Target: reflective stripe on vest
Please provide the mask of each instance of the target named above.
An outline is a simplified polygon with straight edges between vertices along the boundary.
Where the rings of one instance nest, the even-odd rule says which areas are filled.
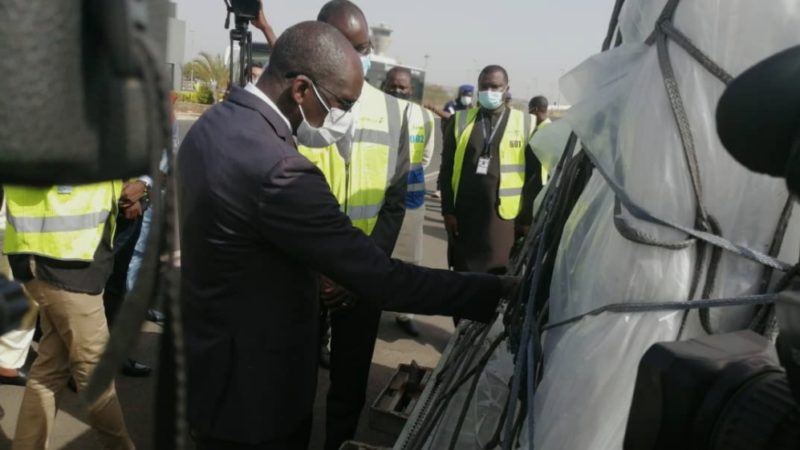
[[[335,144],[324,148],[310,148],[299,145],[298,150],[322,171],[343,212],[349,216],[354,226],[368,235],[372,233],[377,222],[378,215],[383,205],[386,190],[397,166],[397,146],[400,141],[401,125],[401,107],[397,99],[388,96],[365,82],[359,104],[359,109],[353,142],[348,163],[344,160]]]
[[[516,218],[521,208],[521,201],[522,193],[525,182],[525,151],[531,135],[532,116],[510,108],[508,121],[500,142],[499,153],[500,181],[498,189],[498,215],[507,221]],[[457,203],[457,197],[466,150],[479,112],[478,107],[469,110],[456,112],[455,123],[456,150],[454,157],[453,173],[451,183],[453,191],[453,201]]]
[[[92,261],[96,250],[103,236],[106,223],[110,225],[112,242],[116,222],[117,202],[122,190],[121,180],[73,186],[56,186],[45,188],[9,185],[4,186],[7,205],[7,223],[3,251],[8,254],[34,254],[65,261]]]
[[[408,176],[408,182],[406,200],[406,209],[418,209],[424,205],[425,191],[425,178],[424,169],[422,164],[426,147],[432,137],[434,125],[434,119],[431,113],[418,105],[409,103],[408,108],[404,113],[408,120],[408,137],[407,141],[409,146],[410,168]]]

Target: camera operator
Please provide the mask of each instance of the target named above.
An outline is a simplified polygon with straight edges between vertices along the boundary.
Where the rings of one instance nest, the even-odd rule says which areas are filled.
[[[13,446],[14,450],[46,448],[57,410],[56,398],[72,377],[80,391],[85,387],[105,347],[109,334],[104,311],[102,292],[114,263],[111,244],[122,183],[117,180],[84,185],[41,187],[4,185],[8,220],[4,245],[14,277],[22,282],[26,293],[38,306],[42,335],[39,342],[38,355],[32,366],[20,409]],[[134,449],[134,444],[129,437],[113,382],[96,402],[88,406],[88,421],[99,435],[105,449]]]
[[[189,421],[199,449],[305,449],[308,443],[318,364],[318,273],[322,273],[365,300],[384,299],[379,308],[404,312],[457,315],[479,321],[490,321],[500,297],[514,292],[517,279],[419,268],[391,260],[342,213],[321,172],[297,151],[293,136],[303,145],[345,127],[351,119],[349,111],[360,95],[363,82],[362,61],[344,36],[332,26],[318,22],[305,22],[287,29],[277,41],[270,62],[256,86],[233,87],[229,98],[206,113],[189,131],[178,155],[179,193],[181,200],[182,295],[188,366]]]

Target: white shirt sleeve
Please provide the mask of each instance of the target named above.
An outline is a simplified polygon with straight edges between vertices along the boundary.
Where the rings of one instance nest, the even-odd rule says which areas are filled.
[[[429,135],[425,136],[425,146],[422,161],[423,168],[426,169],[430,164],[433,156],[435,145],[436,124],[432,113],[423,108],[420,108],[424,122],[429,124],[428,127],[430,131]]]

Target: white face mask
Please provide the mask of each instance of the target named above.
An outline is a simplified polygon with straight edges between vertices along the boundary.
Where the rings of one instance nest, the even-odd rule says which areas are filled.
[[[470,96],[461,96],[460,98],[460,102],[463,106],[467,106],[471,105],[472,101],[472,97]]]
[[[321,97],[314,84],[312,82],[312,87],[319,101],[328,112],[321,126],[319,127],[314,127],[307,121],[302,107],[298,104],[303,120],[297,130],[296,136],[299,144],[311,148],[324,148],[335,143],[343,137],[349,132],[353,122],[353,115],[350,113],[337,108],[329,108]]]

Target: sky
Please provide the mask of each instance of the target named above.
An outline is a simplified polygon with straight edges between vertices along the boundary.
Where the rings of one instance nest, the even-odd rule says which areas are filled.
[[[559,77],[599,50],[606,31],[614,0],[369,0],[354,0],[364,12],[370,26],[382,24],[394,30],[388,54],[404,64],[427,69],[426,82],[451,87],[466,83],[475,84],[481,67],[491,64],[500,64],[509,71],[510,90],[515,99],[544,94],[554,103],[562,99],[557,85]],[[224,30],[225,10],[224,0],[173,0],[177,5],[177,18],[186,21],[186,61],[190,60],[201,51],[223,54],[228,42],[228,30]],[[300,21],[314,19],[325,0],[264,0],[267,18],[277,33]],[[259,31],[251,27],[255,41],[266,41]]]

